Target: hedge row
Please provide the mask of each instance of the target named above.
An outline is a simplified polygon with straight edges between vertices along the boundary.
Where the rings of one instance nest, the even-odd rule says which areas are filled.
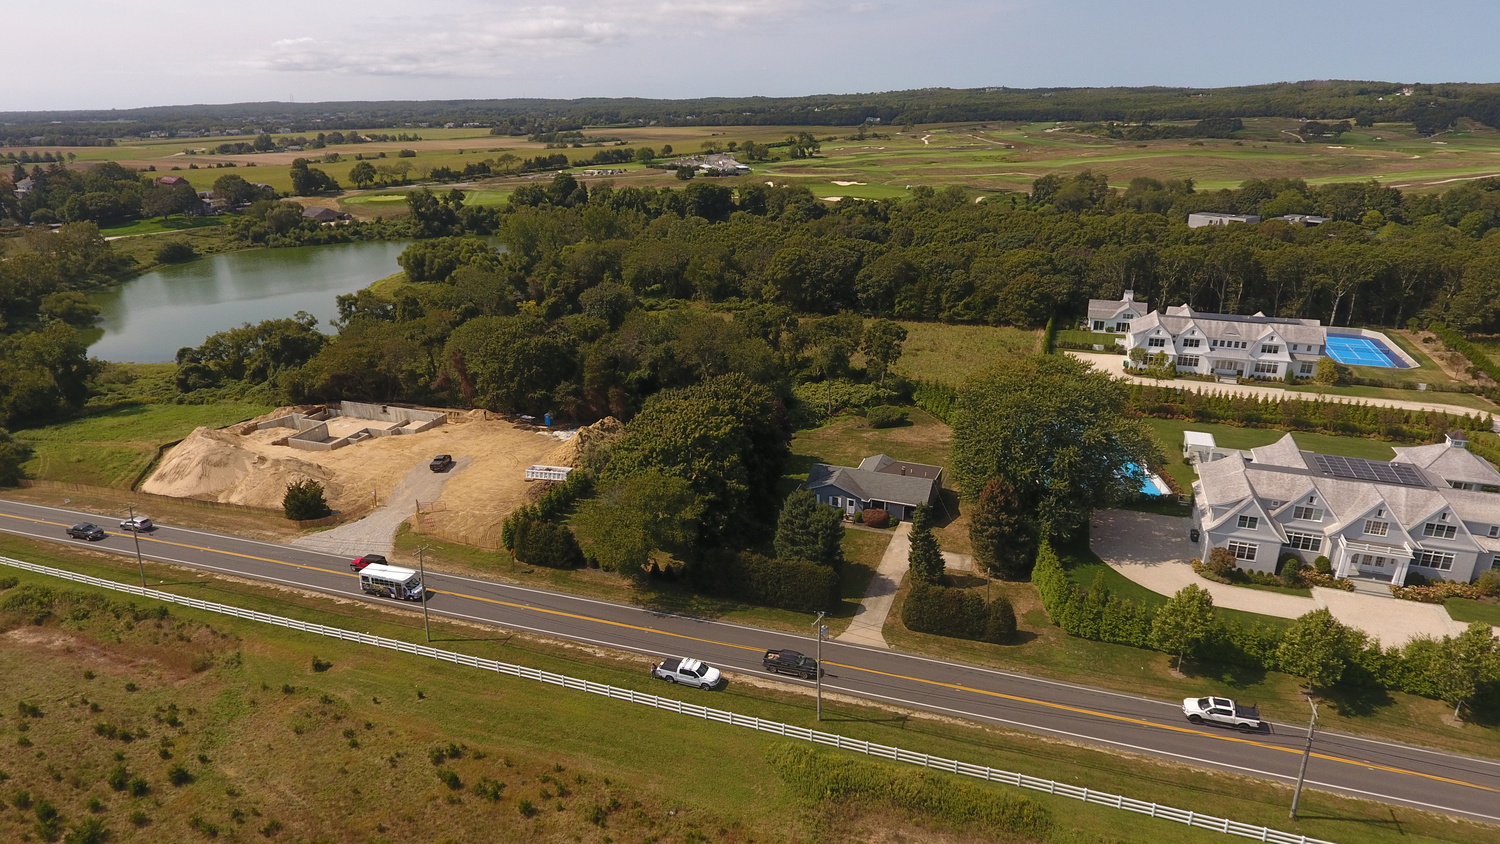
[[[909,591],[903,604],[901,618],[903,624],[912,631],[1005,644],[1014,638],[1016,625],[1013,607],[1005,597],[997,598],[988,605],[974,591],[917,582]]]
[[[686,578],[692,587],[701,592],[763,605],[804,612],[835,611],[842,599],[838,572],[829,567],[810,562],[781,560],[746,552],[707,552],[686,567]]]
[[[1279,429],[1371,437],[1390,441],[1416,443],[1436,442],[1450,430],[1489,431],[1493,420],[1489,414],[1476,413],[1461,415],[1430,411],[1405,410],[1389,407],[1298,399],[1232,395],[1175,387],[1148,385],[1127,385],[1131,410],[1144,416],[1211,422],[1225,422],[1246,427],[1274,427]]]
[[[1459,353],[1469,360],[1472,370],[1478,370],[1500,384],[1500,367],[1481,349],[1454,330],[1441,323],[1434,323],[1429,326],[1429,330],[1451,349]]]
[[[948,423],[957,399],[957,391],[952,387],[939,383],[922,380],[913,382],[912,403],[923,410]]]
[[[1089,590],[1080,589],[1068,576],[1058,554],[1045,542],[1039,551],[1032,578],[1045,609],[1052,621],[1071,635],[1148,649],[1154,608],[1113,596],[1098,579]],[[1417,639],[1400,648],[1384,648],[1367,641],[1354,655],[1339,681],[1341,685],[1380,687],[1440,699],[1441,679],[1453,658],[1454,639]],[[1198,658],[1211,663],[1242,665],[1269,670],[1283,670],[1277,653],[1283,638],[1281,630],[1256,623],[1249,627],[1217,620],[1209,636],[1195,653]],[[1473,709],[1500,710],[1500,688],[1487,683],[1471,703]]]
[[[526,521],[552,522],[569,511],[580,500],[593,492],[593,478],[582,470],[573,470],[565,481],[552,487],[534,503],[517,508],[502,523],[502,544],[508,550],[515,550],[516,526]]]

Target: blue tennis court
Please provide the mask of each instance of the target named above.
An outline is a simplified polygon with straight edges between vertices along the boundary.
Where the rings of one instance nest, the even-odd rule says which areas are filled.
[[[1348,365],[1372,366],[1387,368],[1408,368],[1408,364],[1382,342],[1363,336],[1329,334],[1326,337],[1328,355],[1338,362]]]

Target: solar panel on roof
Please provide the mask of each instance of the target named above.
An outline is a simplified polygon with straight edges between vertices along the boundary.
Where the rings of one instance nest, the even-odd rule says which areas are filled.
[[[1316,466],[1323,474],[1333,477],[1409,486],[1426,486],[1425,482],[1415,468],[1409,464],[1385,462],[1339,456],[1335,455],[1312,454]]]

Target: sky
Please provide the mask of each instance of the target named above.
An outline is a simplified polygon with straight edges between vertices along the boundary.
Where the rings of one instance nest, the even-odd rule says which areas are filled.
[[[179,0],[3,0],[7,35],[0,49],[0,111],[110,108],[232,102],[627,96],[654,98],[851,93],[930,87],[1225,86],[1329,78],[1411,82],[1500,82],[1492,41],[1500,27],[1500,4],[1490,0],[1361,0],[1258,0],[1236,3],[1196,0],[734,0],[690,3],[683,0],[563,0],[541,3],[500,0],[260,0],[217,4]]]

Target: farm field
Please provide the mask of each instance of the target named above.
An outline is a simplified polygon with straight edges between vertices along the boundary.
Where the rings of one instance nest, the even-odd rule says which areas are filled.
[[[1248,118],[1240,139],[1117,141],[1072,131],[1072,125],[987,122],[923,126],[902,133],[893,127],[873,127],[862,140],[851,127],[632,127],[585,129],[586,134],[610,140],[577,148],[551,149],[522,137],[490,136],[485,129],[371,129],[369,133],[418,133],[423,140],[333,146],[318,150],[230,155],[209,154],[219,144],[254,140],[249,136],[121,141],[120,146],[47,149],[76,155],[76,166],[104,160],[160,171],[182,170],[198,189],[207,189],[226,164],[243,177],[289,192],[291,160],[304,156],[349,188],[348,173],[359,155],[368,159],[385,152],[378,164],[408,163],[415,178],[436,167],[462,168],[466,163],[562,152],[579,161],[604,148],[672,145],[675,155],[699,152],[705,143],[777,142],[798,131],[808,131],[820,140],[821,152],[815,158],[757,163],[747,181],[802,185],[821,197],[903,197],[910,186],[960,186],[978,198],[1006,191],[1026,191],[1034,179],[1052,173],[1066,175],[1087,169],[1107,174],[1112,185],[1123,188],[1134,178],[1193,179],[1199,191],[1233,187],[1251,178],[1300,178],[1314,184],[1375,179],[1410,192],[1437,191],[1466,180],[1500,174],[1500,132],[1463,120],[1458,128],[1430,137],[1417,136],[1407,124],[1381,124],[1347,133],[1334,142],[1292,140],[1298,121],[1278,118]],[[629,171],[609,179],[628,184],[675,185],[671,173],[633,163],[611,166]],[[501,188],[525,183],[527,176],[485,181]],[[400,150],[410,150],[416,155],[398,159]],[[333,152],[338,161],[323,160]]]
[[[2,593],[41,618],[0,610],[0,662],[14,681],[0,695],[22,738],[0,747],[9,798],[24,790],[27,804],[47,801],[68,831],[93,815],[120,842],[214,838],[330,841],[471,840],[480,833],[509,841],[812,841],[832,826],[848,841],[1047,841],[1150,840],[1171,844],[1219,840],[1215,833],[1025,791],[1053,819],[1053,832],[1024,839],[905,807],[878,793],[847,792],[839,801],[822,801],[780,776],[770,759],[784,739],[519,680],[177,607],[127,609],[118,596],[23,573]],[[1193,769],[828,697],[824,726],[843,734],[1180,805],[1205,805],[1234,819],[1331,839],[1357,831],[1360,841],[1500,842],[1500,830],[1309,791],[1299,823],[1285,819],[1287,788],[1224,774],[1208,778]],[[737,674],[720,693],[672,688],[645,678],[646,658],[563,646],[521,635],[475,636],[476,628],[437,621],[432,632],[439,647],[812,727],[811,695]],[[411,641],[422,640],[417,616],[352,603],[336,607],[296,593],[213,579],[173,579],[175,592]],[[0,552],[107,577],[126,577],[130,568],[4,537]],[[36,813],[5,810],[0,816],[0,834],[12,839],[33,831]],[[713,748],[663,765],[661,746]],[[34,587],[51,586],[63,594],[44,598]],[[975,784],[984,793],[1017,793]],[[946,774],[924,773],[946,787]],[[171,571],[151,566],[153,580]],[[72,612],[85,604],[105,611]]]
[[[920,322],[900,322],[909,333],[903,347],[903,354],[893,367],[894,372],[907,378],[958,386],[972,373],[1004,359],[1040,352],[1041,330]]]

